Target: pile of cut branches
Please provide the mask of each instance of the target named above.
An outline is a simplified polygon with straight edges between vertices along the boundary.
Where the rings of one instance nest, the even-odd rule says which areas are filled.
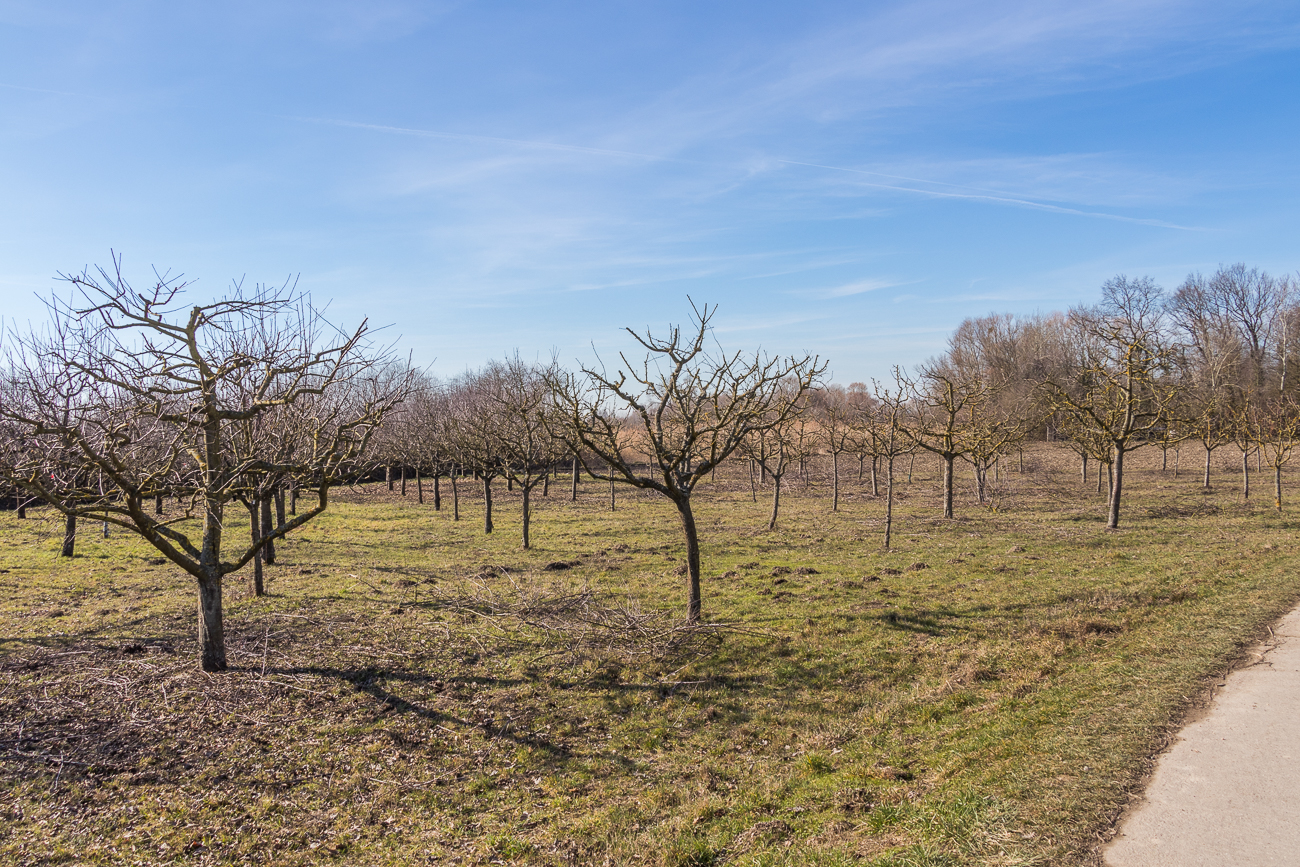
[[[524,585],[501,567],[465,579],[461,592],[441,598],[443,606],[472,615],[483,629],[490,631],[496,640],[541,651],[538,659],[564,654],[573,665],[597,656],[629,664],[649,662],[688,662],[716,647],[725,631],[745,631],[728,623],[703,623],[675,617],[663,610],[645,609],[633,598],[617,600],[599,597],[588,588],[575,589],[556,584],[541,586]]]

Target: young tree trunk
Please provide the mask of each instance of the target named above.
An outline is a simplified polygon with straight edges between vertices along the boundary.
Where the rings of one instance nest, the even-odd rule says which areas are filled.
[[[1179,476],[1180,452],[1180,448],[1175,448],[1175,457],[1173,475],[1176,480]]]
[[[859,465],[857,481],[861,483],[864,477],[864,472],[865,456],[861,454],[858,455]]]
[[[1112,462],[1107,464],[1107,494],[1108,498],[1114,495],[1113,494],[1115,485],[1115,467],[1112,459]]]
[[[1107,528],[1112,530],[1119,528],[1120,508],[1123,484],[1123,464],[1125,452],[1122,448],[1116,448],[1114,453],[1113,472],[1113,480],[1111,488]]]
[[[18,503],[17,508],[17,518],[25,520],[27,518],[26,509],[26,502],[24,501]]]
[[[833,511],[838,511],[839,485],[838,462],[838,452],[832,452],[833,475]]]
[[[289,501],[289,511],[290,515],[297,516],[297,504],[299,492],[297,482],[291,483]]]
[[[675,502],[679,512],[687,547],[688,604],[687,619],[693,624],[699,621],[701,613],[700,553],[697,531],[689,499],[682,499]]]
[[[773,491],[772,510],[768,526],[769,531],[775,530],[777,526],[780,500],[782,473],[772,472],[773,486]]]
[[[548,466],[543,473],[543,490],[542,494],[545,498],[549,496],[550,469]]]
[[[75,515],[68,514],[65,519],[65,532],[62,545],[61,556],[71,558],[74,554],[77,520]]]
[[[458,522],[460,517],[459,512],[458,488],[457,483],[456,468],[453,466],[450,478],[452,488],[453,510],[453,521]]]
[[[616,497],[615,484],[612,475],[612,469],[611,471],[611,476],[609,484],[609,489],[610,509],[612,513],[616,508]]]
[[[433,498],[435,511],[441,511],[440,473],[435,467],[435,472],[433,478]]]
[[[162,515],[164,511],[163,504],[163,496],[160,492],[155,495],[155,515]]]
[[[572,459],[571,490],[571,502],[576,502],[578,490],[579,472],[579,456],[575,453]]]
[[[526,550],[530,548],[530,498],[531,484],[527,481],[521,483],[522,493],[522,536],[523,548]]]
[[[1018,472],[1023,475],[1024,472],[1024,459],[1023,448],[1018,448]]]
[[[910,457],[908,470],[907,483],[910,485],[912,482],[914,462],[915,460],[915,452]]]
[[[227,666],[225,653],[222,605],[222,580],[218,575],[214,577],[206,576],[198,580],[199,600],[199,642],[201,650],[201,666],[204,671],[211,672],[225,671]]]
[[[263,576],[263,563],[262,554],[260,550],[253,558],[253,587],[255,596],[260,597],[265,595]],[[260,519],[258,501],[252,500],[248,508],[250,515],[250,532],[252,544],[256,546],[260,539]]]
[[[756,484],[755,463],[752,457],[749,461],[749,477],[751,485],[751,500],[756,503],[757,502],[756,491]]]
[[[403,497],[407,496],[407,477],[406,466],[404,463],[400,469],[400,492]]]
[[[871,463],[871,475],[872,497],[879,497],[878,478],[878,456],[873,456]]]
[[[422,473],[419,467],[415,467],[415,477],[417,492],[417,500],[418,504],[423,505],[425,501],[422,480]]]
[[[267,495],[261,499],[260,510],[260,518],[262,538],[268,538],[272,532],[271,496]],[[272,539],[267,542],[263,549],[263,560],[266,565],[274,565],[276,560],[275,541]]]
[[[391,493],[394,489],[394,481],[392,469],[392,466],[385,466],[385,480]]]
[[[1204,470],[1203,485],[1205,489],[1210,489],[1210,482],[1211,460],[1212,451],[1207,445]]]
[[[273,498],[276,510],[277,528],[286,524],[285,501],[284,491],[283,487],[277,487],[274,492]]]
[[[1275,465],[1275,504],[1278,512],[1282,512],[1282,467],[1279,465]]]
[[[1086,487],[1088,480],[1088,457],[1086,453],[1081,453],[1081,470],[1082,484]]]
[[[483,478],[483,486],[485,501],[484,526],[484,533],[488,534],[492,533],[494,527],[492,519],[492,503],[491,482],[489,477],[485,475]]]
[[[1248,502],[1250,494],[1250,481],[1249,458],[1249,452],[1243,449],[1242,456],[1243,486],[1243,500]]]
[[[949,519],[954,518],[953,503],[953,495],[954,481],[953,477],[955,457],[948,456],[943,458],[942,470],[943,476],[943,517]]]
[[[892,536],[892,513],[894,478],[894,458],[892,454],[887,457],[886,494],[885,532],[884,545],[886,550],[890,549]]]

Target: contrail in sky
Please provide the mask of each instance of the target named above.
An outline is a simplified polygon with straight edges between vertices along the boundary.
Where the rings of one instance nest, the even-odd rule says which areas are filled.
[[[539,141],[523,140],[468,134],[437,131],[327,119],[287,116],[291,120],[313,123],[386,132],[423,137],[470,141],[521,146],[609,156],[629,157],[647,160],[677,162],[695,162],[672,158],[631,152]]]
[[[39,93],[44,93],[69,96],[83,96],[83,94],[57,90],[30,87],[15,85],[4,83],[0,83],[0,87],[8,89]]]
[[[966,193],[935,191],[895,185],[867,182],[863,181],[863,185],[876,188],[908,192],[934,197],[979,200],[1066,214],[1097,218],[1188,231],[1200,231],[1195,228],[1152,219],[1138,218],[1093,211],[1087,211],[1039,202],[985,193]],[[972,189],[949,183],[890,175],[858,169],[777,159],[780,163],[834,171],[898,179],[953,187],[959,189]]]
[[[773,158],[774,163],[951,187],[957,190],[977,190],[977,192],[945,192],[884,183],[859,182],[865,186],[938,198],[974,200],[1071,215],[1188,231],[1198,229],[1153,219],[1146,219],[1078,209],[1029,200],[1010,197],[961,185],[844,167]],[[646,160],[734,168],[729,165],[633,152],[531,140],[524,140],[319,118],[286,116],[287,120],[431,138],[469,141]]]

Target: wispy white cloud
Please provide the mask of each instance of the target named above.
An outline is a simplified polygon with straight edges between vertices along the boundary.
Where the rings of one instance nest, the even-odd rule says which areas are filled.
[[[766,315],[744,315],[740,316],[728,315],[725,321],[714,326],[712,330],[718,334],[727,334],[787,329],[793,326],[827,320],[830,315],[827,311],[806,312],[784,312]]]
[[[900,281],[870,278],[848,283],[822,290],[813,290],[813,294],[821,298],[827,299],[847,297],[901,285]]]

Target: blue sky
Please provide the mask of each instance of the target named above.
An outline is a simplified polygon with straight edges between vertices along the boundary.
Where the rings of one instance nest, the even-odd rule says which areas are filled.
[[[15,2],[0,0],[0,296],[7,321],[37,320],[57,274],[107,262],[115,249],[134,283],[149,283],[153,266],[195,278],[194,298],[218,296],[234,278],[279,284],[291,273],[343,323],[367,317],[440,374],[513,352],[572,361],[630,345],[620,327],[659,327],[688,318],[688,298],[720,305],[715,328],[724,348],[821,353],[840,382],[867,379],[942,351],[947,334],[968,315],[1060,309],[1093,300],[1108,276],[1148,274],[1170,289],[1191,272],[1241,260],[1278,274],[1297,271],[1300,7],[1290,3],[1150,2],[564,2]]]

